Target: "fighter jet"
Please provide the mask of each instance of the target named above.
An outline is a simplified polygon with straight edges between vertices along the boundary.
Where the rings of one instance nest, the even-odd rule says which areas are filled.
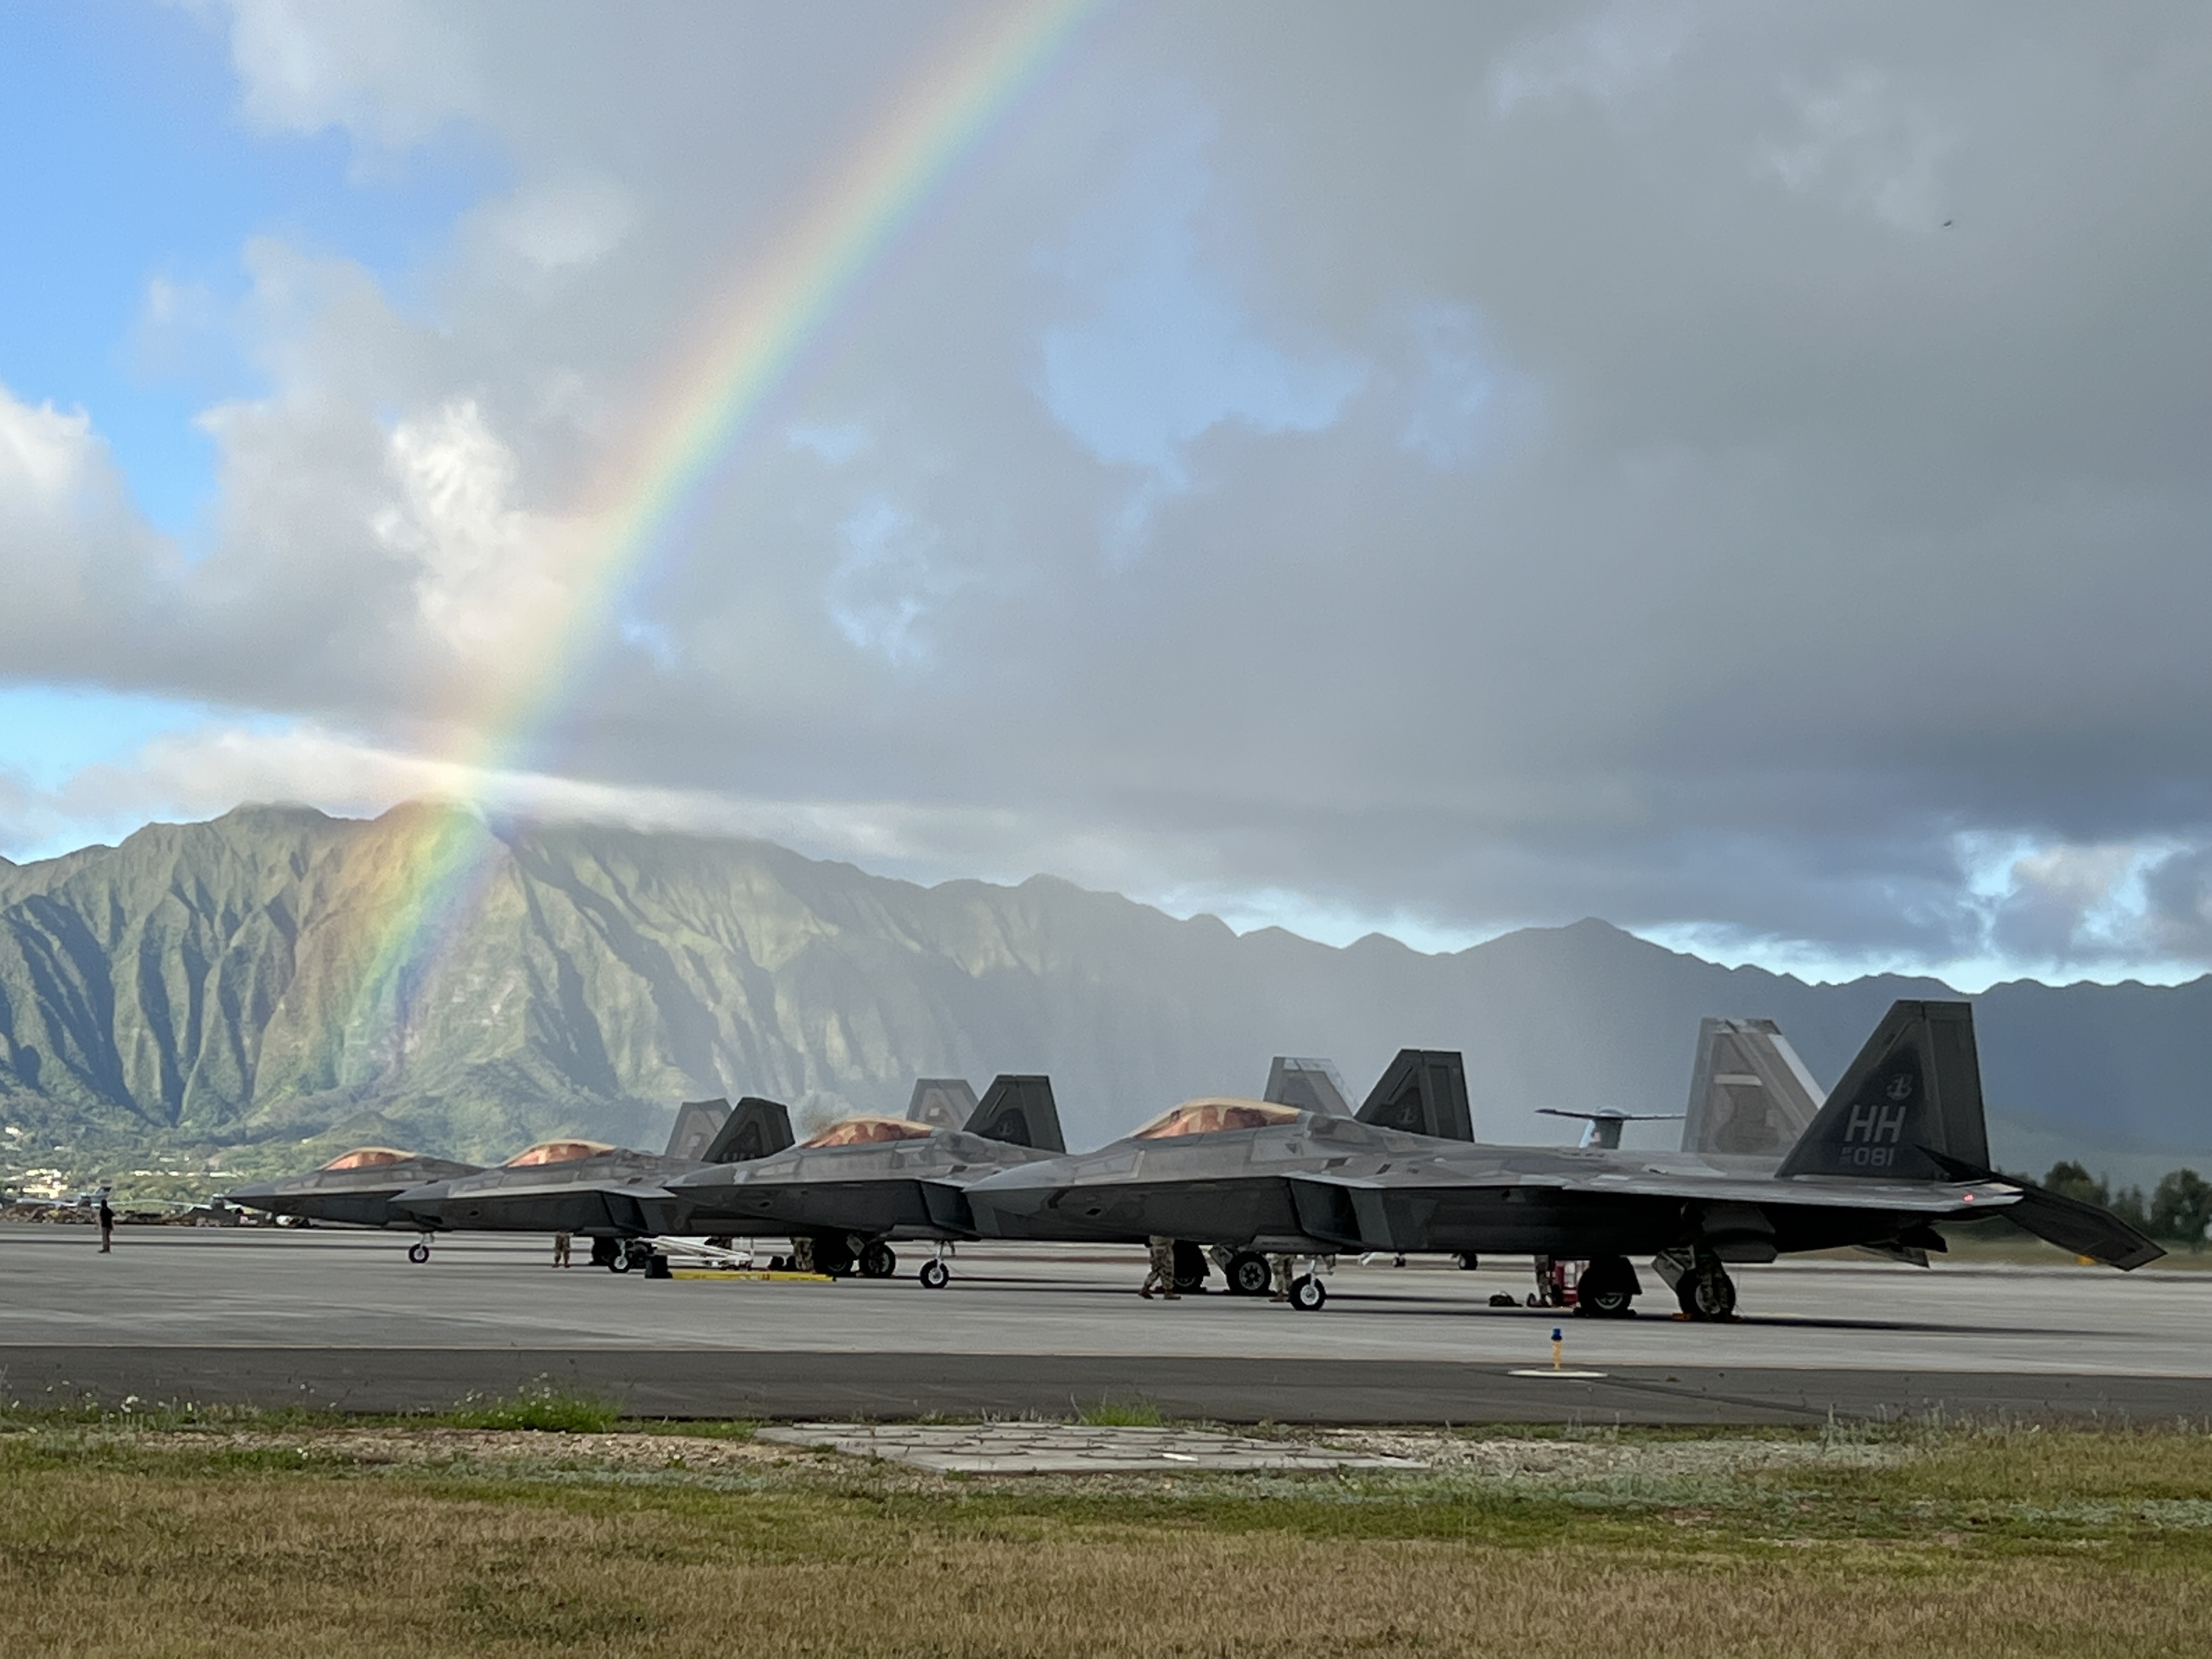
[[[409,1251],[411,1261],[428,1261],[431,1235],[445,1231],[489,1231],[584,1234],[594,1239],[592,1261],[621,1273],[648,1255],[632,1243],[678,1231],[677,1205],[663,1183],[685,1173],[780,1152],[793,1141],[786,1107],[759,1097],[745,1097],[732,1109],[722,1102],[686,1103],[679,1111],[666,1153],[654,1155],[590,1140],[566,1139],[538,1143],[494,1169],[416,1187],[394,1197],[392,1206],[423,1235]],[[714,1125],[711,1139],[702,1139],[702,1129]]]
[[[1279,1056],[1271,1068],[1268,1093],[1288,1100],[1249,1101],[1224,1097],[1193,1102],[1133,1136],[1173,1142],[1146,1152],[1155,1169],[1193,1165],[1185,1148],[1195,1148],[1201,1166],[1218,1144],[1184,1139],[1293,1121],[1340,1126],[1350,1136],[1398,1130],[1424,1144],[1473,1142],[1473,1125],[1462,1057],[1449,1051],[1405,1049],[1387,1066],[1354,1117],[1342,1114],[1349,1097],[1334,1066],[1327,1060]],[[1235,1228],[1220,1233],[1203,1226],[1164,1227],[1133,1212],[1127,1224],[1102,1224],[1102,1212],[1095,1210],[1064,1228],[1047,1217],[1028,1230],[1009,1225],[1002,1213],[994,1221],[977,1216],[973,1224],[982,1235],[1079,1242],[1099,1240],[1135,1243],[1161,1232],[1176,1238],[1174,1281],[1186,1293],[1202,1285],[1208,1273],[1208,1244],[1233,1294],[1265,1295],[1270,1285],[1272,1247],[1263,1236]],[[1030,1170],[1090,1168],[1092,1160],[1115,1151],[1111,1146],[1097,1154],[1028,1164]],[[1221,1183],[1199,1182],[1190,1195],[1200,1208]]]
[[[1064,1153],[1065,1145],[1048,1079],[1036,1075],[1000,1075],[957,1130],[938,1126],[935,1108],[967,1087],[956,1080],[923,1079],[905,1119],[873,1115],[851,1116],[777,1155],[742,1165],[705,1169],[672,1181],[667,1188],[681,1203],[680,1231],[738,1236],[789,1236],[813,1270],[885,1279],[897,1272],[894,1238],[945,1242],[976,1237],[963,1194],[968,1183],[1001,1169]],[[923,1286],[941,1289],[951,1278],[941,1247],[918,1274]]]
[[[375,1227],[413,1227],[413,1218],[392,1208],[391,1200],[401,1193],[422,1184],[477,1174],[482,1166],[387,1147],[365,1146],[351,1149],[310,1172],[248,1185],[225,1194],[229,1202],[272,1213],[321,1223]]]
[[[1305,1255],[1316,1262],[1293,1285],[1292,1305],[1316,1310],[1326,1300],[1317,1261],[1337,1252],[1384,1250],[1526,1254],[1585,1260],[1578,1312],[1626,1315],[1642,1288],[1628,1257],[1648,1253],[1673,1276],[1679,1306],[1693,1318],[1730,1317],[1736,1300],[1727,1263],[1772,1261],[1779,1254],[1861,1243],[1907,1254],[1944,1248],[1934,1224],[2002,1211],[2039,1236],[2123,1269],[2141,1266],[2164,1252],[2107,1212],[1990,1169],[1970,1004],[1900,1000],[1880,1024],[1809,1126],[1771,1173],[1753,1156],[1449,1145],[1425,1133],[1272,1103],[1219,1098],[1188,1102],[1094,1153],[1026,1164],[986,1178],[966,1192],[976,1231],[991,1237],[1123,1239],[1163,1234],[1249,1252]]]

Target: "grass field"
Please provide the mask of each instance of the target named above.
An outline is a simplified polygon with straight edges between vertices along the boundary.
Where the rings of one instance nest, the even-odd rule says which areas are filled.
[[[2212,1440],[2195,1432],[1905,1426],[1862,1433],[1375,1433],[1351,1442],[1429,1459],[1427,1471],[1320,1477],[1202,1475],[960,1479],[755,1443],[744,1425],[588,1431],[592,1419],[552,1401],[534,1411],[481,1401],[442,1424],[30,1418],[0,1423],[0,1635],[9,1651],[45,1656],[665,1655],[2203,1655],[2212,1644]]]

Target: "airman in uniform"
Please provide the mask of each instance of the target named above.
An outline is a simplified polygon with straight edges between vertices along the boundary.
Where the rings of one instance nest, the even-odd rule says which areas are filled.
[[[1167,1237],[1152,1236],[1148,1239],[1149,1270],[1139,1293],[1147,1299],[1152,1298],[1155,1285],[1158,1286],[1164,1299],[1180,1299],[1175,1283],[1175,1239]]]

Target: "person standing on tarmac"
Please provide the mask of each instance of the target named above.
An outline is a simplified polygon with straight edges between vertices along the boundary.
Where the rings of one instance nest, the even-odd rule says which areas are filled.
[[[115,1220],[114,1213],[110,1205],[106,1191],[103,1189],[100,1195],[97,1217],[100,1235],[100,1253],[111,1252],[112,1234]]]
[[[561,1231],[555,1234],[553,1263],[556,1267],[565,1268],[570,1266],[572,1235],[566,1231]]]
[[[1180,1299],[1175,1285],[1174,1265],[1175,1239],[1167,1237],[1152,1236],[1148,1238],[1149,1269],[1139,1294],[1147,1300],[1152,1298],[1155,1285],[1158,1285],[1164,1299]]]
[[[1271,1285],[1270,1300],[1273,1302],[1287,1301],[1292,1274],[1292,1259],[1289,1255],[1277,1254],[1268,1257],[1271,1269]]]

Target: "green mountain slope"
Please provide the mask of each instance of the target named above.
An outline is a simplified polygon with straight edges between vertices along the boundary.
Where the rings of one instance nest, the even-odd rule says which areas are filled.
[[[1053,879],[917,887],[755,842],[574,825],[497,830],[450,809],[414,804],[363,823],[295,807],[246,806],[210,823],[149,826],[123,842],[0,872],[0,1164],[97,1172],[137,1159],[175,1158],[229,1169],[293,1167],[333,1143],[373,1139],[485,1158],[560,1131],[654,1144],[678,1099],[762,1091],[812,1115],[902,1106],[914,1075],[1050,1071],[1073,1145],[1100,1140],[1193,1092],[1257,1090],[1273,1053],[1330,1054],[1360,1088],[1402,1044],[1464,1048],[1480,1133],[1497,1139],[1556,1138],[1538,1105],[1679,1109],[1698,1016],[1752,1013],[1778,1018],[1820,1078],[1832,1078],[1893,996],[1946,994],[1932,982],[1881,978],[1826,987],[1675,955],[1597,922],[1518,933],[1450,957],[1425,957],[1378,937],[1337,951],[1272,930],[1240,937],[1211,917],[1187,921]],[[1979,999],[1985,1067],[1998,1126],[2034,1161],[2054,1149],[2174,1162],[2212,1141],[2212,981],[2179,988],[2002,986]]]

